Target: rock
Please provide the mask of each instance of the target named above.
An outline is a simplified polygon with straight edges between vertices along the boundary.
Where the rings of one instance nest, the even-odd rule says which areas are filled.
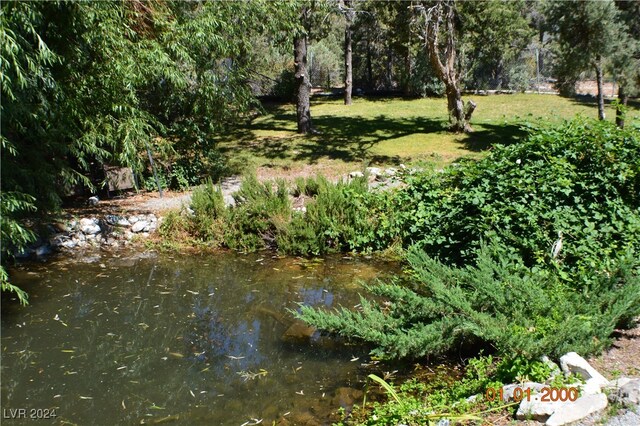
[[[632,379],[624,384],[620,387],[615,395],[615,401],[620,403],[626,407],[640,406],[640,379]]]
[[[124,217],[123,216],[115,215],[107,215],[105,218],[106,222],[110,225],[123,227],[127,227],[131,226],[130,222]]]
[[[140,220],[135,222],[130,230],[134,233],[138,233],[143,232],[145,228],[149,226],[148,222],[144,220]]]
[[[92,218],[84,218],[80,220],[80,230],[85,234],[90,235],[94,235],[100,232],[101,230],[97,220]]]
[[[590,395],[597,394],[602,392],[602,387],[603,385],[599,379],[595,378],[592,378],[587,380],[585,384],[579,385],[583,395]]]
[[[51,246],[47,244],[35,248],[37,249],[34,250],[35,255],[39,257],[45,256],[51,254],[52,252]]]
[[[400,169],[405,170],[407,168],[405,164],[402,163],[399,165]]]
[[[128,218],[129,223],[133,225],[134,224],[140,220],[138,217],[138,216],[133,215]]]
[[[316,328],[307,325],[303,322],[299,320],[295,320],[291,325],[282,335],[282,340],[286,342],[294,342],[292,343],[309,341],[313,336],[316,331]]]
[[[582,376],[585,380],[596,379],[591,383],[599,383],[603,386],[605,386],[610,382],[598,372],[583,358],[573,351],[564,355],[560,359],[560,364],[563,371],[566,375],[573,373]]]
[[[349,173],[349,178],[359,178],[364,177],[364,173],[363,173],[359,171],[354,171]]]
[[[305,206],[301,206],[303,207],[297,207],[293,208],[293,212],[294,211],[302,213],[306,213],[307,210]]]
[[[398,172],[399,171],[395,168],[388,168],[384,170],[384,175],[391,177],[395,176]]]
[[[541,401],[541,394],[533,394],[530,400],[526,397],[521,403],[516,414],[517,419],[522,420],[527,420],[529,419],[544,422],[559,409],[563,405],[567,402],[555,401],[546,402]]]
[[[374,167],[367,167],[366,170],[370,177],[376,178],[381,175],[382,175],[382,171],[380,168]]]
[[[78,245],[78,241],[74,239],[68,239],[61,241],[58,245],[60,246],[68,249],[72,249],[76,247]]]
[[[98,204],[99,202],[99,198],[96,196],[91,196],[87,201],[87,205],[92,206],[94,206]]]
[[[547,419],[545,425],[550,426],[560,426],[575,422],[605,409],[608,404],[607,397],[601,393],[599,394],[582,396],[573,402],[563,404],[561,408],[556,411],[552,416]]]

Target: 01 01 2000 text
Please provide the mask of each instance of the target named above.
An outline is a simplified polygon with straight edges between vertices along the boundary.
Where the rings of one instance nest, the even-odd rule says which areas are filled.
[[[496,388],[490,387],[486,389],[485,395],[485,399],[490,402],[496,400],[501,401],[507,399],[512,399],[517,402],[521,401],[524,399],[531,402],[533,389],[526,387],[515,387],[511,395],[505,395],[504,387]],[[574,401],[578,399],[579,395],[579,390],[575,387],[545,387],[540,390],[540,401],[544,402],[567,401]]]

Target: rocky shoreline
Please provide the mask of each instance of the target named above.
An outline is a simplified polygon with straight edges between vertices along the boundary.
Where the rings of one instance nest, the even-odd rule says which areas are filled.
[[[41,258],[58,251],[72,252],[76,250],[104,248],[119,248],[128,245],[136,238],[147,238],[157,230],[163,218],[153,213],[141,213],[120,215],[116,214],[92,215],[80,218],[76,217],[57,221],[46,226],[46,237],[41,236],[24,251],[16,254],[17,259],[23,259],[32,257]]]

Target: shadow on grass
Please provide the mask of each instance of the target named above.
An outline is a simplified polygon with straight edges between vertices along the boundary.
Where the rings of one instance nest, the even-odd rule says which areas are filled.
[[[485,123],[476,127],[477,130],[467,135],[461,142],[465,149],[470,151],[477,152],[485,151],[496,145],[509,145],[521,140],[527,135],[527,131],[519,124],[489,124]]]
[[[266,120],[254,121],[248,128],[240,129],[225,136],[222,140],[226,142],[220,145],[221,152],[232,156],[234,151],[242,151],[271,160],[288,160],[315,164],[321,159],[341,160],[345,162],[359,162],[366,161],[378,163],[397,164],[401,162],[403,152],[384,154],[373,154],[372,150],[378,143],[416,134],[446,133],[447,120],[412,116],[404,118],[392,118],[383,114],[372,117],[354,116],[347,117],[324,115],[313,117],[313,126],[320,133],[303,136],[295,133],[295,114],[290,105],[279,105],[271,104],[264,107],[271,116]],[[496,144],[512,144],[527,133],[516,124],[495,125],[491,124],[481,124],[476,132],[468,135],[462,135],[458,142],[468,151],[480,152]],[[257,136],[255,132],[261,131],[278,132],[285,132],[285,136]]]

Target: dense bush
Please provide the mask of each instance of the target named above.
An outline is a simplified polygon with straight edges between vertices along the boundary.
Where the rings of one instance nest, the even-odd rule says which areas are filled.
[[[478,162],[464,162],[441,173],[420,174],[408,180],[408,187],[397,197],[398,225],[406,244],[415,243],[443,261],[464,264],[472,261],[482,241],[493,241],[524,260],[530,266],[560,265],[563,270],[587,274],[595,270],[609,270],[617,257],[628,251],[638,253],[640,248],[640,136],[637,130],[620,130],[610,123],[578,119],[561,126],[537,131],[521,143],[505,147],[497,146],[490,155]],[[558,231],[563,233],[563,248],[556,260],[551,257],[551,249],[558,236]]]

